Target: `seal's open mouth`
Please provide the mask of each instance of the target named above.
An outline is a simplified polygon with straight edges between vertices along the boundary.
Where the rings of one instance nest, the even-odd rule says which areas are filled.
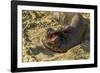
[[[54,46],[56,43],[57,36],[56,35],[52,35],[52,37],[48,39],[50,43],[52,43]]]

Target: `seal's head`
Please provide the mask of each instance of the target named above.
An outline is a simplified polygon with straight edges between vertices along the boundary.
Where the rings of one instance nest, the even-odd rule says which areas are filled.
[[[44,37],[48,40],[46,41],[50,43],[53,45],[55,45],[57,40],[58,40],[58,35],[55,34],[55,30],[51,28],[48,28],[46,32],[46,37]]]

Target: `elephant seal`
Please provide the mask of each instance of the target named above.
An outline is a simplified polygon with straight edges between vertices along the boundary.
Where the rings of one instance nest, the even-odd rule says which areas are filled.
[[[47,32],[49,32],[49,34],[47,34],[46,39],[42,41],[44,46],[47,48],[48,48],[53,51],[60,53],[68,51],[69,49],[81,43],[84,38],[86,32],[88,27],[87,24],[84,24],[84,19],[80,13],[78,13],[74,15],[71,21],[70,25],[68,25],[61,30],[54,31],[52,28],[49,28]]]

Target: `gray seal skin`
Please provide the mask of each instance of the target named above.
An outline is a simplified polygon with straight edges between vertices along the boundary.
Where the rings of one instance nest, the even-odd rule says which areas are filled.
[[[63,31],[64,32],[66,32],[64,33],[68,35],[68,38],[66,42],[62,44],[61,50],[62,49],[64,51],[65,51],[71,48],[76,45],[77,45],[82,42],[83,39],[84,41],[85,34],[88,28],[88,25],[86,24],[84,24],[84,20],[81,14],[76,14],[72,19],[71,24],[70,25],[65,27]]]
[[[61,36],[60,38],[64,38],[62,36],[67,36],[67,39],[63,39],[59,40],[60,44],[60,45],[59,49],[58,47],[52,48],[48,48],[51,49],[53,51],[61,53],[64,52],[68,51],[69,49],[81,43],[82,41],[83,39],[84,41],[84,37],[86,32],[88,28],[88,25],[86,24],[84,24],[84,19],[80,13],[78,13],[74,15],[72,19],[71,24],[66,26],[66,27],[61,30],[56,31],[53,33],[57,36]]]

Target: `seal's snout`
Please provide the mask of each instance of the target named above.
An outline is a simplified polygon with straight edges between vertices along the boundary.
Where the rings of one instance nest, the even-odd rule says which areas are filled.
[[[48,28],[46,33],[46,37],[49,38],[50,38],[54,37],[55,33],[54,35],[55,30],[51,28]]]

